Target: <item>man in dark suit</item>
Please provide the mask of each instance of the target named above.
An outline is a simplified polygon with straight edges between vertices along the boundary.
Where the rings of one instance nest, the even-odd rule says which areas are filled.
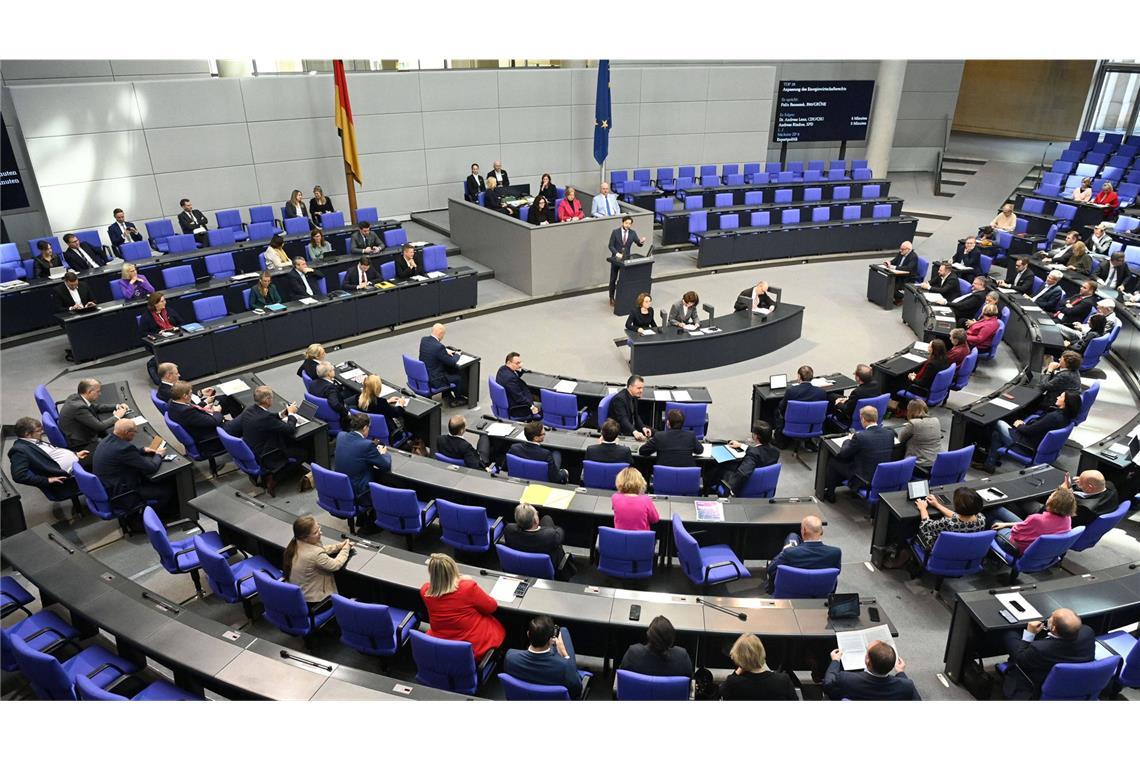
[[[101,383],[97,380],[88,378],[79,381],[76,393],[69,396],[60,407],[58,424],[72,451],[92,450],[99,440],[128,410],[127,405],[121,403],[115,406],[97,403],[101,393]]]
[[[514,209],[509,206],[505,205],[503,190],[494,178],[495,177],[489,175],[486,189],[484,193],[483,202],[484,207],[508,215],[515,215]]]
[[[378,253],[383,249],[383,244],[379,236],[375,233],[371,231],[371,223],[367,221],[361,221],[358,225],[358,230],[351,235],[350,250],[353,255],[364,256],[362,255]]]
[[[1073,493],[1077,504],[1077,513],[1071,520],[1073,527],[1086,526],[1093,522],[1096,518],[1110,513],[1118,508],[1121,502],[1116,486],[1111,482],[1106,480],[1103,474],[1097,470],[1087,470],[1079,474]]]
[[[878,383],[874,378],[874,371],[868,364],[859,364],[854,371],[856,386],[847,397],[837,394],[833,399],[829,393],[829,400],[833,400],[832,412],[839,416],[845,415],[848,419],[861,404],[865,400],[882,394]]]
[[[960,265],[960,272],[962,277],[968,277],[972,278],[981,273],[981,252],[977,247],[976,236],[970,236],[965,239],[961,250],[955,253],[950,263]]]
[[[384,446],[377,444],[368,438],[370,431],[370,420],[367,414],[357,412],[350,415],[345,429],[337,435],[336,444],[334,470],[349,477],[358,505],[371,505],[370,484],[380,476],[391,471],[391,457]]]
[[[1134,280],[1139,276],[1132,273],[1129,269],[1123,251],[1118,251],[1111,254],[1110,258],[1100,270],[1099,277],[1105,287],[1120,292],[1126,292],[1132,287]]]
[[[423,275],[423,269],[422,256],[417,253],[414,247],[411,243],[405,243],[402,248],[401,256],[396,258],[395,262],[396,276],[397,280],[406,280],[410,279],[415,275]]]
[[[947,302],[959,296],[959,279],[949,262],[944,261],[939,263],[937,270],[931,277],[929,282],[918,284],[919,289],[938,294]]]
[[[1083,624],[1080,617],[1070,609],[1060,607],[1050,615],[1047,621],[1030,621],[1023,632],[1008,631],[1005,636],[1005,643],[1009,656],[1009,666],[1004,676],[1003,693],[1008,700],[1030,700],[1039,696],[1041,686],[1052,667],[1060,663],[1081,663],[1093,661],[1095,654],[1095,633],[1092,628]],[[1045,637],[1037,638],[1044,631]]]
[[[208,245],[208,240],[207,230],[208,220],[202,212],[194,209],[190,199],[184,198],[179,201],[182,211],[176,216],[183,234],[193,234],[200,245]]]
[[[274,279],[284,299],[289,301],[298,300],[304,298],[321,298],[320,284],[324,279],[324,275],[319,271],[310,267],[307,260],[303,256],[299,256],[294,259],[294,266],[286,272]],[[346,282],[348,277],[346,273]]]
[[[164,362],[157,365],[155,370],[160,380],[155,392],[160,400],[169,404],[174,396],[174,385],[181,380],[179,366],[170,362]],[[211,387],[207,387],[200,390],[200,395],[205,402],[207,406],[217,406],[223,414],[235,416],[241,413],[243,405],[234,398],[219,394]],[[192,385],[190,391],[190,403],[194,403]]]
[[[531,504],[521,503],[515,508],[514,515],[515,523],[505,526],[504,541],[508,547],[517,551],[548,555],[555,570],[557,579],[565,581],[570,579],[576,571],[572,559],[568,558],[562,546],[564,535],[563,529],[555,526],[551,516],[543,516],[540,521],[536,510]],[[565,557],[566,565],[562,565]]]
[[[223,424],[223,415],[219,406],[211,403],[205,406],[196,406],[192,400],[193,386],[188,382],[176,380],[170,388],[167,415],[171,421],[182,427],[194,441],[201,455],[207,457],[224,454],[224,448],[217,433],[217,427]]]
[[[1033,302],[1046,313],[1051,314],[1061,307],[1065,300],[1065,292],[1061,286],[1062,274],[1056,270],[1050,271],[1040,292],[1032,298]]]
[[[620,228],[612,231],[608,245],[609,252],[615,258],[623,260],[630,258],[631,246],[635,244],[642,247],[647,240],[631,230],[633,221],[631,216],[623,216]],[[609,284],[609,297],[610,307],[614,306],[614,302],[619,266],[615,264],[611,264]]]
[[[351,390],[341,386],[335,382],[335,369],[330,362],[322,361],[317,366],[317,377],[312,379],[307,394],[326,400],[333,412],[339,416],[342,429],[348,425],[348,411],[345,401],[355,395]]]
[[[87,284],[81,281],[74,271],[67,271],[63,277],[63,281],[52,290],[58,306],[61,311],[73,311],[93,307],[96,303]]]
[[[485,183],[482,176],[479,173],[480,169],[478,163],[471,164],[471,174],[465,179],[465,192],[464,199],[470,202],[478,202],[478,193],[485,191]]]
[[[555,483],[566,483],[568,479],[568,472],[561,467],[561,457],[560,452],[547,449],[541,445],[545,437],[545,430],[541,421],[534,420],[524,424],[524,431],[525,441],[518,441],[511,446],[508,453],[517,457],[537,461],[546,462],[548,466],[547,481]]]
[[[8,452],[12,477],[15,482],[40,488],[51,501],[72,500],[78,512],[79,504],[77,497],[79,490],[71,471],[75,463],[86,461],[88,454],[86,450],[75,452],[69,449],[57,447],[43,440],[44,431],[41,420],[31,417],[24,417],[17,420],[14,427],[17,438]]]
[[[601,434],[599,443],[591,445],[585,451],[584,460],[605,463],[623,463],[632,466],[633,460],[633,453],[630,448],[616,442],[620,432],[620,426],[613,418],[607,418],[601,426]]]
[[[98,478],[116,508],[126,510],[151,500],[157,501],[157,511],[161,514],[170,514],[174,496],[172,483],[153,483],[148,479],[160,469],[166,449],[165,441],[156,449],[147,448],[139,449],[132,442],[138,431],[134,421],[129,419],[118,419],[114,424],[111,435],[106,436],[98,445],[92,455],[93,474]]]
[[[639,454],[643,456],[651,456],[656,454],[656,464],[673,467],[696,467],[693,456],[702,452],[703,447],[693,432],[682,428],[685,418],[684,414],[679,408],[668,411],[666,428],[653,436],[640,447]]]
[[[114,222],[107,228],[108,238],[116,251],[126,242],[138,242],[143,240],[142,234],[138,232],[135,223],[126,221],[124,212],[120,207],[113,210]]]
[[[533,417],[539,414],[541,408],[533,399],[533,394],[531,390],[522,379],[522,362],[520,354],[516,352],[509,352],[506,357],[503,366],[498,369],[494,381],[503,387],[507,396],[510,416],[514,418]]]
[[[966,327],[966,321],[974,319],[985,300],[986,292],[986,281],[984,277],[978,276],[971,281],[971,290],[948,301],[948,306],[953,312],[958,327]]]
[[[913,244],[909,241],[904,241],[900,246],[899,252],[891,260],[882,262],[886,266],[894,270],[904,272],[906,275],[900,275],[898,281],[903,283],[912,282],[916,279],[918,266],[917,257],[913,250]],[[896,295],[902,295],[900,290]]]
[[[430,335],[421,338],[418,359],[425,364],[428,372],[430,385],[436,388],[454,384],[454,390],[451,391],[453,398],[452,404],[456,406],[467,403],[467,392],[464,375],[458,371],[458,357],[444,346],[443,341],[447,328],[439,322],[432,326]]]
[[[878,424],[878,411],[870,405],[860,408],[860,420],[864,429],[855,433],[829,461],[825,477],[824,501],[835,503],[835,488],[846,479],[853,490],[858,486],[869,486],[877,466],[881,463],[891,461],[893,456],[894,432]]]
[[[291,464],[290,460],[302,461],[306,455],[305,449],[291,446],[297,424],[296,413],[298,407],[291,405],[282,410],[280,414],[269,411],[275,399],[272,389],[267,386],[258,386],[253,392],[254,403],[246,407],[240,415],[226,424],[224,429],[231,435],[241,437],[253,453],[262,468],[270,473],[266,480],[266,489],[273,497],[280,474]]]
[[[767,593],[774,593],[777,570],[781,565],[801,569],[818,569],[841,568],[841,548],[824,544],[822,540],[823,530],[822,520],[818,516],[808,515],[801,520],[800,534],[791,533],[787,536],[783,549],[767,564]]]
[[[448,422],[448,434],[440,437],[437,443],[437,452],[451,458],[461,460],[465,467],[473,469],[489,469],[489,457],[484,457],[463,437],[466,430],[466,421],[462,415],[453,415]],[[488,440],[488,436],[482,436],[480,440],[481,447]]]
[[[1063,325],[1070,325],[1074,323],[1083,323],[1091,313],[1096,301],[1096,282],[1092,280],[1086,280],[1081,284],[1078,294],[1067,301],[1054,313],[1054,318]]]
[[[787,411],[787,404],[791,401],[810,402],[827,401],[827,394],[823,389],[812,384],[814,377],[814,369],[808,365],[803,365],[796,370],[799,382],[786,388],[784,397],[779,404],[775,416],[775,427],[778,433],[782,432]],[[805,443],[805,448],[810,451],[818,450],[818,445],[813,438]],[[785,440],[782,435],[776,439],[782,446]]]
[[[65,245],[62,256],[66,264],[69,268],[78,272],[105,266],[109,260],[102,250],[78,239],[76,235],[69,233],[64,236],[63,241]]]
[[[496,181],[500,188],[505,188],[510,184],[508,175],[506,171],[502,169],[501,161],[497,160],[493,164],[493,170],[487,174],[488,179],[493,177]]]
[[[864,660],[865,670],[861,672],[844,672],[841,661],[843,652],[837,648],[831,654],[831,661],[825,675],[822,686],[829,699],[837,701],[844,699],[859,701],[922,701],[915,686],[905,674],[905,662],[890,645],[882,641],[873,641],[867,649]],[[896,675],[891,675],[893,669]]]
[[[372,267],[371,263],[367,256],[362,256],[356,266],[347,269],[343,283],[343,288],[348,291],[365,289],[372,286],[376,283],[380,282],[381,278],[376,268]]]
[[[779,461],[780,451],[770,443],[774,434],[772,428],[767,422],[757,421],[752,428],[752,442],[746,448],[736,441],[729,441],[728,446],[737,449],[745,448],[745,454],[741,459],[728,462],[722,466],[720,480],[733,496],[745,484],[756,469],[769,466]]]
[[[644,389],[644,378],[639,375],[631,375],[627,380],[626,387],[614,395],[608,409],[608,418],[613,420],[618,424],[621,435],[632,435],[637,441],[643,441],[653,434],[652,429],[645,425],[640,417],[638,409],[638,402],[642,397]]]
[[[1010,288],[1023,295],[1030,296],[1032,292],[1034,276],[1028,265],[1028,257],[1019,257],[1014,259],[1014,272],[1011,281],[997,280],[998,287],[1003,287]]]

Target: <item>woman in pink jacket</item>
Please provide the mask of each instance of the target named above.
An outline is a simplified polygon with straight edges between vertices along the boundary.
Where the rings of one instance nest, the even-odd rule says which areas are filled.
[[[619,530],[636,531],[646,531],[661,519],[651,497],[646,495],[647,485],[645,479],[638,470],[632,467],[626,467],[617,475],[616,482],[618,491],[612,495],[611,500],[614,517],[614,527]]]

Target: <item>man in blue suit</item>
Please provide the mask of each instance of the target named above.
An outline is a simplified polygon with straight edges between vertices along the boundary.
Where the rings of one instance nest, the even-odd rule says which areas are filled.
[[[836,649],[831,654],[831,661],[825,675],[822,686],[830,699],[836,701],[846,698],[855,701],[867,700],[882,701],[922,701],[915,686],[905,674],[905,662],[890,645],[882,641],[874,641],[868,648],[864,659],[865,669],[860,672],[845,672],[841,666],[842,650]]]
[[[790,533],[781,552],[769,562],[767,569],[767,593],[774,594],[776,571],[779,566],[786,566],[801,569],[814,569],[841,568],[841,551],[839,547],[825,545],[822,540],[823,530],[821,517],[808,514],[801,522],[800,534]]]
[[[432,387],[442,387],[452,383],[456,386],[452,392],[454,406],[467,404],[467,392],[463,374],[458,371],[458,357],[444,346],[443,341],[447,328],[439,322],[432,326],[431,335],[421,338],[419,350],[419,360],[425,364],[429,377],[429,382]]]
[[[827,394],[823,389],[813,385],[814,371],[811,366],[805,365],[796,370],[799,382],[786,388],[784,398],[779,405],[775,417],[775,427],[778,434],[777,441],[778,445],[784,445],[785,440],[782,435],[788,402],[793,401],[810,402],[827,401]],[[815,451],[819,449],[813,438],[806,443],[805,449],[809,451]]]
[[[860,419],[864,429],[855,433],[829,461],[825,478],[824,501],[835,503],[835,488],[845,480],[849,481],[849,486],[853,489],[860,485],[869,487],[876,468],[881,463],[891,461],[893,456],[894,432],[877,424],[878,413],[874,406],[867,405],[860,410]]]
[[[120,207],[113,210],[115,222],[107,228],[108,237],[113,247],[117,251],[125,242],[138,242],[143,240],[143,236],[137,230],[135,223],[126,221],[124,212]]]
[[[334,471],[347,475],[351,483],[358,504],[370,504],[370,492],[369,487],[374,477],[391,471],[391,457],[383,446],[376,444],[368,438],[370,431],[368,414],[357,412],[349,415],[347,429],[337,434]]]
[[[1023,632],[1008,631],[1005,637],[1006,650],[1010,653],[1008,666],[1003,683],[1003,693],[1007,699],[1030,700],[1039,696],[1041,686],[1053,665],[1061,663],[1081,663],[1093,661],[1095,654],[1095,633],[1092,628],[1083,624],[1081,618],[1069,608],[1059,608],[1052,613],[1046,621],[1030,621]]]
[[[127,510],[152,500],[156,501],[159,514],[169,515],[174,502],[174,497],[169,480],[165,483],[154,483],[149,479],[160,470],[166,450],[164,442],[157,449],[147,448],[139,449],[132,442],[137,433],[137,425],[132,419],[119,419],[115,423],[111,434],[102,439],[92,455],[92,470],[103,486],[115,507]]]
[[[1059,283],[1062,279],[1062,274],[1057,270],[1051,270],[1040,292],[1032,298],[1036,305],[1049,315],[1056,312],[1064,302],[1066,295]]]
[[[554,483],[565,483],[569,480],[567,471],[561,467],[561,456],[560,452],[549,450],[542,446],[545,436],[545,430],[541,421],[534,420],[524,424],[524,431],[525,441],[518,441],[511,446],[507,453],[520,458],[543,462],[547,464],[547,481]]]
[[[496,373],[495,381],[505,389],[509,407],[509,413],[512,418],[532,418],[538,415],[540,411],[539,405],[534,402],[532,391],[521,378],[522,368],[522,361],[520,355],[516,352],[509,352],[506,357],[504,364]]]

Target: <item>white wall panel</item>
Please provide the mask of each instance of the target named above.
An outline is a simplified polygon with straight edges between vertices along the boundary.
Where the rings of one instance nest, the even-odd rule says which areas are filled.
[[[386,73],[348,74],[347,79],[354,118],[360,115],[412,112],[418,113],[421,109],[419,72],[390,72]]]
[[[113,60],[109,61],[111,69],[116,77],[120,78],[144,75],[210,75],[209,62],[203,59],[191,60],[169,60],[144,59],[140,60]]]
[[[66,135],[138,129],[142,127],[131,83],[85,83],[38,86],[12,87],[11,92],[25,138]]]
[[[501,159],[504,169],[509,173],[512,182],[523,175],[534,175],[539,176],[546,171],[553,175],[570,170],[572,166],[571,145],[569,140],[553,141],[506,144],[502,145]]]
[[[494,108],[457,111],[437,111],[423,114],[423,137],[426,148],[442,148],[493,143],[499,142],[499,111]]]
[[[198,126],[150,130],[146,130],[146,139],[155,173],[163,173],[252,164],[253,160],[246,123]]]
[[[29,157],[35,169],[36,182],[42,187],[74,183],[77,177],[90,181],[151,174],[152,170],[143,131],[138,130],[119,132],[110,132],[30,139],[26,140]]]
[[[452,148],[429,149],[425,151],[427,171],[427,180],[429,184],[441,184],[452,181],[459,182],[470,173],[471,163],[479,163],[484,176],[492,167],[493,161],[500,157],[500,147],[497,141],[493,143]],[[504,167],[509,174],[512,170],[511,166],[504,161]]]
[[[641,103],[640,111],[640,135],[662,135],[704,132],[706,124],[706,101],[697,101],[670,103],[664,102]]]
[[[260,200],[254,166],[248,165],[154,175],[164,213],[173,216],[180,212],[179,202],[182,197],[189,198],[196,209],[201,211],[211,218],[216,210],[246,207],[259,204]],[[282,197],[277,206],[285,204],[286,196]]]
[[[470,109],[498,108],[498,73],[492,69],[485,71],[454,71],[420,72],[422,110],[427,111],[448,111]]]
[[[146,128],[176,127],[207,124],[245,123],[245,115],[240,80],[203,78],[192,80],[137,82],[133,85],[140,115]]]
[[[704,145],[701,154],[701,162],[722,164],[729,162],[742,163],[749,160],[756,161],[762,160],[766,154],[768,136],[767,132],[724,132],[705,134]]]
[[[706,106],[706,122],[704,132],[722,132],[766,131],[770,123],[772,100],[759,100],[709,101]]]
[[[713,100],[757,100],[771,99],[776,88],[776,67],[749,67],[711,67],[708,79],[708,99]]]
[[[614,104],[611,109],[611,140],[616,137],[638,136],[640,130],[640,104]],[[573,128],[572,137],[576,139],[588,137],[592,140],[594,132],[595,107],[592,103],[587,105],[573,105],[572,110],[571,123]]]
[[[113,74],[110,61],[104,60],[3,60],[3,78],[10,83],[22,80],[47,80],[58,78],[111,77]]]
[[[499,140],[504,143],[527,142],[546,140],[566,140],[571,138],[573,113],[568,105],[560,106],[507,108],[498,110],[499,128]]]
[[[427,188],[423,186],[386,190],[370,191],[357,194],[359,206],[373,206],[378,208],[382,217],[405,216],[416,210],[421,210],[428,207],[428,197]]]
[[[323,158],[341,155],[341,142],[331,118],[315,118],[278,121],[252,122],[248,124],[249,143],[252,150],[253,162],[266,163],[315,158]],[[360,141],[360,134],[358,128],[358,148]]]
[[[703,149],[704,136],[701,132],[692,134],[664,135],[650,135],[641,137],[639,143],[639,153],[636,165],[640,167],[673,166],[698,163]],[[633,164],[610,162],[612,168],[633,168]]]
[[[425,147],[424,138],[424,116],[418,112],[404,113],[365,115],[356,116],[355,120],[358,151],[362,153],[372,153],[413,150],[421,150]],[[327,119],[320,127],[336,145],[335,153],[340,154],[340,142],[333,119]]]
[[[248,77],[240,80],[247,121],[270,121],[297,118],[309,118],[333,115],[334,103],[333,78],[325,75],[308,76]]]
[[[111,211],[116,207],[121,207],[126,211],[130,220],[140,223],[145,219],[154,219],[163,215],[163,210],[159,202],[154,177],[149,175],[107,180],[42,187],[40,191],[48,221],[54,234],[83,229],[105,227],[113,221]]]
[[[364,179],[364,188],[370,191],[412,186],[427,185],[426,170],[423,151],[407,151],[361,155],[361,169]]]
[[[572,70],[536,70],[499,70],[498,75],[498,104],[500,108],[562,105],[571,102]]]
[[[272,204],[277,206],[284,205],[293,189],[300,189],[307,194],[314,185],[321,185],[327,195],[345,194],[346,190],[342,158],[338,157],[257,164],[255,168],[258,191],[260,202]]]
[[[671,67],[669,68],[650,68],[642,70],[641,83],[641,103],[666,102],[705,100],[708,96],[709,67]]]

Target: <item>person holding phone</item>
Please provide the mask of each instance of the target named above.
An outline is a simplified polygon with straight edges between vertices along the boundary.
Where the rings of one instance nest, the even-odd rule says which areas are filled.
[[[167,450],[165,441],[155,448],[148,447],[140,449],[132,443],[137,433],[137,425],[132,419],[121,418],[116,421],[112,429],[112,434],[103,439],[92,454],[92,472],[98,478],[112,500],[122,509],[128,509],[144,502],[158,501],[158,513],[169,515],[174,505],[174,494],[169,480],[165,483],[156,483],[149,480],[160,468]]]
[[[575,654],[569,632],[566,628],[559,628],[548,615],[539,615],[530,621],[527,631],[528,649],[509,649],[504,658],[503,669],[505,673],[530,684],[564,686],[572,699],[579,699],[583,693],[583,678],[577,669]]]

